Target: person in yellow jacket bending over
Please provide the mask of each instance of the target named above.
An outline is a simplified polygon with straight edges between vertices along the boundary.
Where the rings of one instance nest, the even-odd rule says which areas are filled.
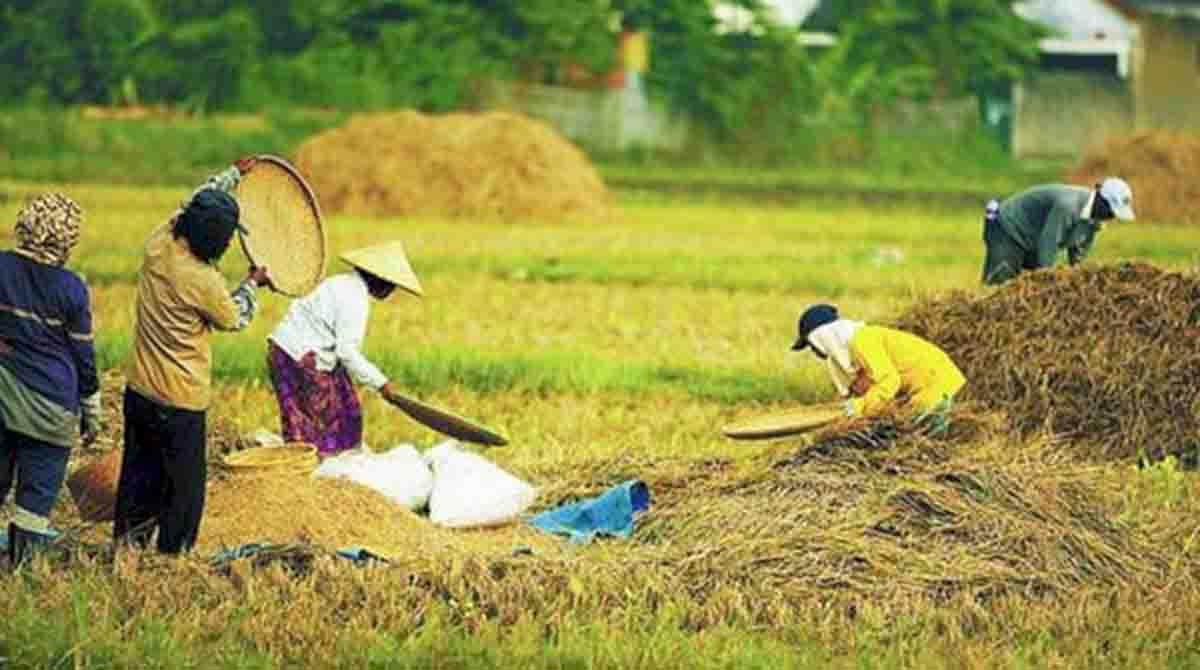
[[[873,415],[892,407],[901,395],[908,397],[907,408],[923,417],[938,417],[937,424],[943,426],[955,395],[965,384],[965,376],[947,354],[935,345],[915,335],[903,331],[841,318],[835,306],[824,304],[810,306],[801,316],[798,323],[799,336],[792,350],[811,348],[815,354],[826,362],[829,373],[845,402],[846,414],[851,417]]]

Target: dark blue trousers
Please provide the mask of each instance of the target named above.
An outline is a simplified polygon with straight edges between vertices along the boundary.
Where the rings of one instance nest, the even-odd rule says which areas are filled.
[[[0,505],[4,504],[15,483],[16,487],[15,503],[21,508],[36,515],[48,517],[61,490],[66,474],[70,452],[68,448],[47,443],[19,433],[14,432],[0,426]]]

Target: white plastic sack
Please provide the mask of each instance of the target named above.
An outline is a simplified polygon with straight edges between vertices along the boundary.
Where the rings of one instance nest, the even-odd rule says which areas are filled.
[[[399,445],[387,451],[378,453],[367,450],[357,450],[325,460],[314,473],[315,477],[345,478],[368,487],[380,493],[390,500],[411,510],[419,510],[428,503],[434,484],[433,472],[421,454],[412,445]]]
[[[521,515],[536,499],[536,488],[505,471],[481,456],[463,449],[455,441],[447,441],[429,450],[425,456],[432,467],[434,475],[434,487],[429,501],[430,519],[438,525],[457,528],[492,526],[509,523]]]

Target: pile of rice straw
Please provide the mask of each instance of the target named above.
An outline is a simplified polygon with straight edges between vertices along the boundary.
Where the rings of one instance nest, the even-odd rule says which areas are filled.
[[[450,216],[559,221],[568,218],[598,218],[608,213],[609,199],[606,187],[584,153],[545,123],[509,112],[460,113],[432,116],[411,111],[353,116],[346,125],[314,136],[297,150],[296,164],[312,185],[325,211],[368,216],[429,214]]]
[[[1133,134],[1111,137],[1086,155],[1067,177],[1072,183],[1091,185],[1111,175],[1125,178],[1133,188],[1135,209],[1140,220],[1193,223],[1200,222],[1200,214],[1194,204],[1200,196],[1200,136],[1183,132],[1157,129],[1139,131]]]
[[[1022,436],[1046,429],[1078,446],[1081,455],[1132,460],[1142,454],[1153,459],[1174,455],[1194,465],[1200,445],[1200,325],[1200,279],[1191,275],[1164,271],[1143,263],[1044,270],[1021,275],[1016,281],[987,293],[957,292],[918,303],[899,318],[897,326],[920,335],[943,347],[969,379],[962,396],[1007,414]]]

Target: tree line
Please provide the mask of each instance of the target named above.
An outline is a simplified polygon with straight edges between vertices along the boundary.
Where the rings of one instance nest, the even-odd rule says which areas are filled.
[[[707,0],[187,0],[5,0],[0,3],[0,92],[7,100],[54,104],[162,103],[200,110],[231,110],[293,105],[347,109],[412,108],[440,112],[470,104],[474,85],[491,77],[554,81],[564,62],[601,72],[613,67],[615,30],[620,16],[631,16],[651,34],[651,71],[647,78],[651,95],[721,134],[765,119],[771,123],[797,114],[856,114],[895,99],[960,95],[1017,78],[1037,59],[1036,42],[1042,30],[1018,18],[1005,0],[838,0],[823,3],[816,21],[839,33],[836,46],[816,52],[798,42],[795,29],[775,25],[761,0],[727,0],[748,18],[733,29],[721,25]]]

